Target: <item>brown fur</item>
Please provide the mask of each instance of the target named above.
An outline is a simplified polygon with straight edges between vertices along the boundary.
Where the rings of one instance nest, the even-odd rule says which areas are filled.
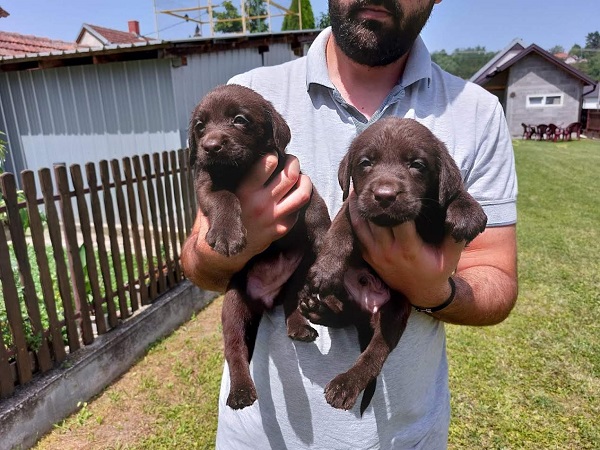
[[[190,163],[194,171],[197,202],[210,224],[206,237],[207,243],[216,251],[226,256],[235,255],[244,249],[246,244],[246,231],[241,220],[241,206],[234,192],[252,165],[268,152],[275,152],[279,157],[278,173],[284,165],[286,147],[291,137],[289,128],[282,116],[260,95],[248,88],[236,85],[218,86],[207,94],[193,112],[189,129]],[[298,293],[301,288],[330,222],[325,203],[314,190],[310,202],[300,213],[297,223],[287,235],[271,244],[265,251],[251,259],[244,269],[232,277],[225,293],[222,314],[225,357],[229,366],[231,385],[227,404],[236,410],[250,405],[258,398],[250,373],[249,367],[259,322],[264,311],[277,304],[283,303],[289,337],[304,341],[313,341],[318,335],[298,310]],[[273,284],[276,292],[275,299],[257,295],[252,286],[264,286],[263,274],[270,274],[269,267],[288,267],[294,271],[290,278]]]
[[[464,189],[460,172],[444,145],[426,127],[411,119],[387,118],[376,122],[354,140],[339,167],[338,178],[346,199],[349,195],[351,182],[356,193],[359,213],[368,220],[381,227],[392,227],[408,221],[415,221],[418,233],[425,241],[438,245],[448,233],[457,241],[470,241],[484,230],[487,219],[481,207]],[[317,259],[310,271],[300,308],[312,322],[333,326],[342,326],[352,322],[357,328],[362,354],[348,371],[335,377],[325,388],[326,401],[336,408],[349,409],[353,407],[361,391],[365,390],[361,404],[361,415],[373,396],[376,380],[389,354],[396,346],[404,330],[412,308],[405,296],[398,292],[389,290],[390,299],[375,312],[367,312],[350,299],[343,282],[348,267],[363,268],[376,275],[360,255],[357,239],[351,228],[347,199],[333,222]],[[363,279],[357,284],[365,286]]]

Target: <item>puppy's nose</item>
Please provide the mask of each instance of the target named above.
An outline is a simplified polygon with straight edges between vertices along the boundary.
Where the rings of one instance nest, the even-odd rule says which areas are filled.
[[[214,139],[209,139],[205,140],[202,144],[203,149],[208,153],[215,153],[219,152],[222,148],[222,142],[220,139],[212,138]]]
[[[395,201],[398,194],[396,190],[389,186],[382,186],[374,189],[373,193],[375,201],[383,208],[387,208]]]

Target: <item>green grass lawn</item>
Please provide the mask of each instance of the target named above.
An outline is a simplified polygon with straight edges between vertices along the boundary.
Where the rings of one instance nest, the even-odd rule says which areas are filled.
[[[511,316],[501,325],[488,328],[448,327],[448,350],[450,363],[453,418],[450,437],[451,448],[599,449],[600,444],[600,210],[598,172],[600,165],[600,141],[586,141],[559,143],[516,141],[515,146],[519,186],[518,210],[519,274],[519,300]]]
[[[452,400],[451,449],[600,449],[600,210],[598,172],[600,165],[600,141],[583,141],[564,143],[515,141],[515,150],[519,180],[519,264],[520,292],[517,307],[502,325],[483,328],[447,326]],[[80,412],[57,426],[54,432],[39,444],[38,449],[99,448],[212,448],[216,426],[216,401],[222,362],[218,300],[170,337],[156,344],[142,361],[96,399],[83,406]]]

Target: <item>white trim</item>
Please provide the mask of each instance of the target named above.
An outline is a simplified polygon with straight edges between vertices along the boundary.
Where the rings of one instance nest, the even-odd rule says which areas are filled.
[[[562,93],[556,93],[554,94],[537,94],[527,95],[526,104],[526,108],[534,108],[555,107],[559,107],[563,106],[564,94]],[[549,97],[559,97],[559,103],[552,103],[548,104],[546,102]],[[531,101],[532,98],[541,98],[541,102],[538,104],[532,104]]]

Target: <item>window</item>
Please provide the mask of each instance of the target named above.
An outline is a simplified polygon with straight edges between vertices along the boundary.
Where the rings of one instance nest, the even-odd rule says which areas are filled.
[[[546,95],[531,95],[527,96],[527,107],[543,107],[562,106],[563,100],[563,94],[550,94]]]

